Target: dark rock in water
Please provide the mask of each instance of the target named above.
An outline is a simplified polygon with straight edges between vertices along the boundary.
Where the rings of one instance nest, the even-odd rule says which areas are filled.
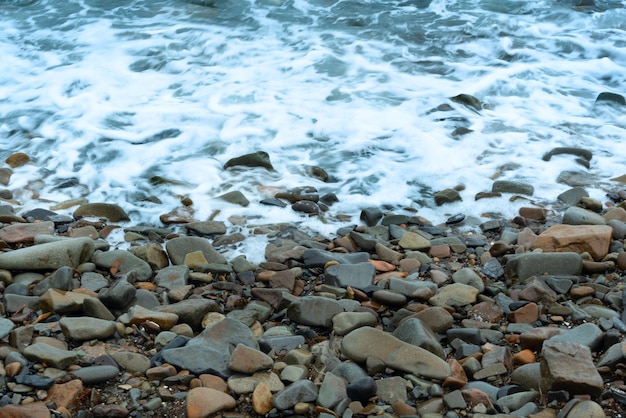
[[[456,127],[451,134],[451,136],[456,137],[454,138],[459,137],[470,133],[474,131],[473,130],[468,128],[462,127]]]
[[[461,213],[449,217],[446,221],[446,224],[450,224],[449,225],[453,224],[457,224],[463,222],[465,219],[465,215]]]
[[[558,195],[557,198],[560,201],[568,205],[574,205],[578,204],[583,197],[587,197],[589,196],[587,192],[584,188],[580,187],[574,187]]]
[[[572,187],[580,187],[589,186],[597,184],[598,180],[597,176],[592,175],[591,173],[571,171],[562,171],[558,176],[556,180],[558,184],[559,183],[568,185]]]
[[[74,218],[91,217],[100,217],[105,218],[112,222],[129,221],[129,217],[123,209],[117,205],[106,203],[88,203],[80,206],[73,214]]]
[[[316,178],[324,182],[327,182],[329,177],[328,173],[322,168],[318,166],[307,166],[306,169],[308,175],[312,177]]]
[[[382,221],[381,224],[385,226],[394,225],[400,225],[408,223],[409,218],[405,215],[401,215],[393,214],[391,215],[385,216]]]
[[[601,102],[606,102],[613,103],[621,105],[626,105],[626,99],[622,95],[614,93],[608,92],[601,92],[597,97],[595,101],[596,103]]]
[[[522,194],[532,196],[534,192],[534,188],[532,185],[520,182],[502,180],[498,180],[493,183],[492,188],[492,192],[519,194]]]
[[[285,191],[279,192],[275,194],[275,198],[284,199],[288,201],[293,204],[293,203],[306,200],[306,201],[319,202],[319,196],[318,192],[316,188],[309,186],[304,187],[298,187]]]
[[[377,224],[382,218],[383,214],[379,208],[375,207],[364,208],[361,212],[360,217],[361,221],[362,220],[369,226],[373,226]]]
[[[287,203],[279,199],[275,198],[268,198],[261,200],[259,203],[270,206],[275,206],[283,208],[287,206]]]
[[[24,212],[20,214],[22,218],[26,219],[30,222],[37,221],[46,221],[51,220],[50,218],[57,215],[57,213],[46,209],[40,208],[35,208],[35,209]]]
[[[297,212],[301,212],[309,214],[319,214],[321,210],[318,204],[312,201],[304,200],[295,202],[292,206],[292,209]]]
[[[558,147],[554,148],[543,156],[542,160],[546,161],[550,161],[553,156],[558,155],[567,154],[576,156],[582,158],[588,162],[592,159],[592,155],[591,151],[585,149],[573,147]]]
[[[449,99],[452,101],[461,104],[469,108],[478,111],[482,111],[483,107],[480,101],[475,97],[471,95],[467,94],[460,94]]]
[[[462,199],[458,191],[453,189],[446,189],[438,192],[434,195],[434,199],[437,206],[440,206],[447,203],[451,203],[457,201],[461,201]]]
[[[329,206],[335,203],[339,202],[339,200],[335,193],[330,192],[332,193],[327,193],[320,197],[319,201]]]
[[[232,191],[219,196],[217,198],[229,203],[236,204],[245,207],[249,206],[249,201],[242,192],[238,191]]]
[[[247,154],[237,157],[231,159],[226,162],[224,166],[224,169],[237,166],[256,167],[262,167],[268,170],[272,171],[274,170],[270,160],[269,154],[263,151],[258,151],[258,152]]]

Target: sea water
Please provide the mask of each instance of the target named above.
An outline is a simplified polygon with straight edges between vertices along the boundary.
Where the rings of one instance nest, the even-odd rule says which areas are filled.
[[[298,222],[323,232],[334,233],[336,214],[352,215],[355,223],[362,208],[375,205],[390,212],[418,214],[438,224],[456,212],[483,219],[488,212],[514,216],[521,205],[547,204],[571,186],[556,181],[562,171],[583,172],[590,180],[585,187],[591,196],[605,202],[607,192],[622,187],[611,179],[626,174],[626,106],[595,103],[600,92],[626,95],[626,1],[374,0],[132,0],[0,0],[0,162],[16,151],[28,154],[32,161],[14,171],[8,186],[21,208],[48,207],[72,199],[120,204],[136,223],[160,224],[158,216],[180,206],[181,195],[191,197],[196,218],[226,220],[232,215],[247,216],[251,223]],[[324,216],[312,216],[258,203],[278,191],[310,185],[323,193],[335,193],[339,199]],[[530,200],[513,200],[510,195],[474,201],[477,193],[491,190],[494,179],[519,181],[535,186]],[[268,152],[274,171],[258,168],[223,169],[228,159],[258,151]],[[594,153],[587,169],[570,154],[541,159],[553,147],[581,147]],[[458,187],[463,201],[437,208],[432,197],[439,190]],[[247,209],[216,198],[231,191],[241,191],[251,202]],[[461,93],[477,98],[480,108],[464,105],[451,99]],[[330,175],[326,182],[310,175],[310,166],[320,167]]]

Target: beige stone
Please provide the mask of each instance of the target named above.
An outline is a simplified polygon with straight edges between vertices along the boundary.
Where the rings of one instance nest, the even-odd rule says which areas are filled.
[[[597,261],[601,260],[608,252],[612,236],[612,227],[605,225],[562,225],[554,225],[539,235],[533,244],[533,249],[540,249],[546,252],[575,252],[579,254],[587,252]]]
[[[262,382],[255,387],[252,398],[253,408],[256,413],[260,415],[265,415],[269,413],[273,407],[272,402],[272,393],[268,387]]]
[[[235,399],[226,393],[214,389],[203,387],[197,387],[190,390],[189,391],[186,398],[187,404],[186,408],[187,418],[206,418],[218,412],[234,408],[237,405]]]

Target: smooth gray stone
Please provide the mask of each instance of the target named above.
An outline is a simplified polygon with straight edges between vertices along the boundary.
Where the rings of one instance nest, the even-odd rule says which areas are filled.
[[[442,237],[434,238],[430,240],[431,246],[440,245],[449,245],[451,249],[454,253],[463,254],[467,250],[467,246],[465,244],[460,238],[453,236],[449,237]]]
[[[571,206],[566,209],[563,215],[563,219],[562,223],[570,225],[606,225],[606,222],[603,216],[589,210],[576,206]]]
[[[483,381],[469,381],[464,388],[470,388],[477,389],[485,393],[490,397],[494,403],[497,398],[497,394],[500,388]]]
[[[136,300],[136,304],[150,310],[156,309],[158,307],[162,305],[154,293],[148,290],[144,289],[137,289],[135,296]]]
[[[39,297],[49,289],[57,289],[67,291],[74,289],[73,280],[74,269],[68,266],[62,266],[50,275],[35,285],[32,290],[32,294]]]
[[[303,254],[303,261],[306,267],[324,267],[325,264],[330,261],[336,261],[341,264],[350,264],[363,263],[368,261],[370,257],[369,253],[363,252],[351,253],[345,254],[332,252],[316,249],[306,249]]]
[[[151,367],[151,363],[149,358],[142,354],[134,352],[128,351],[119,351],[111,355],[117,364],[127,371],[131,373],[139,373],[144,374]]]
[[[69,266],[74,268],[89,260],[95,250],[95,246],[93,240],[89,238],[73,238],[35,245],[0,254],[0,268],[10,270],[55,270],[64,266]]]
[[[600,319],[602,318],[607,319],[619,318],[620,314],[614,310],[607,307],[593,304],[589,304],[581,306],[582,309],[593,318]]]
[[[467,405],[460,390],[455,390],[449,393],[448,393],[443,396],[443,401],[446,406],[451,410],[458,409],[466,409]]]
[[[532,402],[539,397],[539,392],[534,390],[530,391],[520,392],[509,395],[504,396],[496,400],[496,404],[503,408],[506,411],[513,411],[519,409],[527,403]]]
[[[399,278],[390,278],[388,282],[389,289],[400,293],[409,298],[411,298],[414,292],[421,289],[425,287],[429,288],[434,294],[437,292],[437,285],[431,281],[419,280],[411,280],[407,278],[403,279]]]
[[[578,343],[588,347],[592,351],[598,351],[603,340],[603,331],[596,325],[592,323],[584,323],[561,334],[556,335],[548,339],[553,342],[556,341],[566,341]]]
[[[227,378],[233,374],[228,366],[230,358],[230,353],[222,351],[221,349],[211,346],[197,345],[186,345],[186,346],[162,351],[163,360],[179,368],[188,370],[192,373],[198,375],[206,373],[214,373],[223,378]]]
[[[511,383],[516,383],[522,387],[527,390],[539,390],[541,382],[541,364],[538,362],[535,363],[525,364],[518,367],[511,374]]]
[[[528,417],[537,412],[538,412],[538,408],[536,404],[533,402],[527,402],[527,403],[523,405],[519,408],[513,411],[509,412],[509,415],[517,417]]]
[[[298,381],[293,383],[273,396],[273,405],[279,410],[286,410],[291,408],[298,403],[305,402],[314,402],[318,396],[318,390],[316,385],[309,379]]]
[[[41,363],[45,363],[49,366],[61,369],[65,369],[76,362],[78,359],[78,354],[72,351],[64,350],[57,348],[45,343],[36,343],[27,347],[23,350],[23,354],[27,359]]]
[[[425,349],[441,358],[445,359],[445,352],[438,339],[431,329],[420,320],[416,318],[409,318],[400,324],[400,326],[393,331],[392,335],[401,340],[408,343]]]
[[[129,274],[131,271],[135,273],[135,279],[138,281],[146,281],[152,279],[152,268],[147,262],[127,251],[123,250],[113,250],[104,252],[98,251],[92,256],[92,260],[99,268],[109,269],[112,267],[116,267],[119,273],[117,274],[125,275]]]
[[[331,372],[327,372],[325,375],[319,390],[317,400],[317,404],[325,408],[334,409],[341,401],[347,397],[346,386],[347,388],[346,381],[342,378],[336,375]]]
[[[341,362],[331,369],[332,373],[343,378],[350,384],[354,383],[364,378],[368,377],[367,373],[357,364],[352,362]]]
[[[12,331],[15,326],[15,324],[10,320],[6,318],[0,318],[0,339],[1,339],[7,336]]]
[[[343,311],[342,307],[336,300],[318,296],[305,296],[299,300],[295,301],[288,306],[287,311],[287,317],[293,321],[300,324],[312,326],[316,326],[331,327],[333,316]]]
[[[187,285],[189,276],[189,267],[185,265],[176,265],[172,266],[169,266],[159,270],[154,278],[154,283],[163,288],[170,290],[185,286]]]
[[[109,381],[117,378],[119,371],[117,367],[110,365],[99,365],[95,366],[84,367],[73,371],[70,374],[78,378],[86,385],[93,385]]]
[[[543,253],[532,252],[522,254],[509,256],[505,256],[506,262],[505,270],[506,274],[509,278],[518,278],[523,281],[533,276],[540,276],[545,274],[556,275],[579,275],[582,270],[582,259],[580,255],[572,252],[552,253]]]
[[[20,282],[19,283],[15,282],[13,282],[6,287],[3,294],[6,295],[12,294],[17,295],[26,296],[30,296],[29,284]]]
[[[60,320],[59,324],[65,336],[79,341],[83,341],[97,339],[105,339],[110,337],[116,332],[116,323],[112,321],[95,318],[85,317],[65,317]]]
[[[363,251],[373,252],[377,243],[383,244],[384,245],[388,245],[389,243],[368,234],[362,233],[355,231],[350,231],[350,237],[360,249],[365,250]]]
[[[607,225],[611,226],[613,230],[612,234],[612,238],[616,240],[623,240],[626,236],[626,222],[621,221],[616,219],[612,219],[612,220],[607,221]]]
[[[260,347],[264,352],[268,352],[272,350],[277,354],[285,354],[292,350],[300,347],[305,344],[306,341],[304,337],[300,335],[293,335],[289,336],[275,336],[261,337],[258,342]]]
[[[597,363],[597,367],[608,366],[612,367],[623,360],[625,356],[626,352],[626,342],[622,342],[624,341],[611,345],[605,352]]]
[[[489,259],[482,265],[481,272],[488,277],[494,280],[498,279],[503,276],[505,273],[504,269],[497,258],[493,257]]]
[[[109,286],[109,282],[102,274],[91,272],[84,272],[81,277],[81,287],[97,292],[106,287]]]
[[[4,308],[6,312],[12,313],[23,307],[26,307],[34,311],[39,310],[39,297],[35,296],[25,296],[14,294],[5,294],[3,298],[4,300]]]
[[[225,257],[216,251],[208,240],[200,237],[189,236],[187,237],[180,237],[169,240],[166,244],[166,251],[173,264],[178,265],[184,264],[185,256],[189,253],[197,251],[201,251],[208,263],[227,264]]]
[[[348,286],[359,289],[364,289],[373,284],[375,273],[375,269],[374,265],[368,262],[352,264],[339,264],[328,267],[325,272],[326,282],[327,284],[344,288],[348,287]]]
[[[111,321],[115,321],[116,318],[101,301],[97,298],[94,297],[84,298],[82,306],[82,311],[86,316]]]
[[[573,187],[558,195],[557,198],[560,201],[568,205],[572,206],[578,204],[583,197],[587,197],[589,196],[585,189],[581,187]]]
[[[201,221],[197,222],[192,222],[184,224],[184,228],[198,235],[207,236],[216,235],[220,235],[225,234],[227,230],[224,222],[220,221]]]
[[[452,276],[452,280],[456,283],[460,283],[468,285],[473,287],[477,289],[481,293],[483,292],[485,287],[482,278],[471,268],[462,268],[454,273]]]
[[[238,320],[249,326],[250,326],[256,321],[263,323],[273,314],[273,308],[268,303],[257,300],[253,300],[243,309],[234,310],[228,313],[227,316],[228,317]]]
[[[578,281],[575,276],[547,276],[542,278],[549,287],[559,294],[567,294],[573,285],[573,283]]]
[[[120,278],[109,287],[103,289],[99,292],[98,297],[102,303],[108,307],[115,309],[121,309],[126,307],[134,299],[137,289],[124,278]]]
[[[493,182],[492,189],[492,193],[502,193],[523,194],[532,196],[534,192],[534,188],[532,185],[520,182],[503,180],[498,180]]]

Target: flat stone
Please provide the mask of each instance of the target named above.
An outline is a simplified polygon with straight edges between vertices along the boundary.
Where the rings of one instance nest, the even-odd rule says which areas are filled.
[[[287,312],[287,317],[296,322],[304,325],[330,327],[332,326],[332,318],[337,314],[344,311],[341,305],[335,300],[323,297],[315,296],[306,296],[289,305]]]
[[[550,253],[541,253],[531,252],[507,257],[507,262],[505,268],[506,275],[510,278],[518,278],[523,281],[533,276],[550,275],[567,275],[571,276],[580,274],[582,270],[582,260],[579,254],[572,252]]]
[[[605,225],[606,223],[605,219],[601,215],[586,209],[576,206],[569,206],[566,210],[563,215],[563,224],[572,225]]]
[[[377,316],[371,312],[341,312],[333,316],[332,321],[334,334],[341,336],[346,334],[357,328],[364,326],[375,326],[378,322]]]
[[[365,263],[347,264],[339,264],[328,267],[325,272],[326,282],[327,284],[345,288],[349,286],[354,288],[361,289],[365,288],[373,284],[375,273],[375,268],[370,262],[363,262]]]
[[[219,312],[222,308],[216,301],[208,299],[195,299],[188,299],[175,303],[171,303],[168,305],[162,305],[154,307],[152,311],[164,313],[171,313],[177,315],[179,323],[184,323],[189,325],[193,328],[199,328],[205,315],[210,312]]]
[[[130,219],[126,212],[120,207],[118,205],[106,203],[87,203],[80,206],[73,212],[73,217],[77,219],[84,217],[98,217],[105,218],[112,222],[129,221]]]
[[[476,288],[480,294],[483,292],[485,287],[482,279],[473,269],[469,268],[464,268],[452,274],[452,280],[456,283],[460,283],[468,285]]]
[[[392,335],[371,327],[363,327],[355,330],[346,335],[342,341],[343,354],[355,362],[364,363],[369,358],[376,358],[381,360],[386,366],[418,375],[443,380],[451,374],[450,366],[441,358],[424,349],[402,341]]]
[[[163,269],[159,270],[154,278],[154,283],[163,288],[170,290],[186,286],[189,278],[189,267],[186,265],[173,265],[175,266],[170,266]]]
[[[316,400],[318,396],[318,390],[316,385],[310,380],[301,380],[291,384],[274,396],[273,403],[276,408],[280,410],[286,410],[295,406],[296,404],[304,402],[312,402]]]
[[[406,231],[399,240],[398,245],[407,250],[414,250],[423,251],[428,250],[431,246],[430,241],[419,234],[411,231]]]
[[[352,264],[368,262],[370,258],[369,254],[365,252],[350,253],[346,254],[315,249],[305,249],[303,253],[303,261],[306,267],[324,267],[329,261],[335,261],[341,264]]]
[[[17,243],[30,242],[34,241],[35,236],[43,234],[48,235],[53,235],[55,226],[53,222],[49,221],[43,221],[45,222],[27,223],[18,223],[7,225],[0,229],[0,240],[10,243]]]
[[[216,251],[208,240],[201,237],[188,236],[186,237],[180,237],[169,240],[166,244],[166,251],[173,265],[183,265],[186,254],[196,251],[201,251],[208,263],[227,264],[225,257]]]
[[[437,294],[429,299],[429,303],[435,306],[441,306],[454,305],[463,306],[475,303],[479,291],[475,287],[460,283],[454,283],[449,285],[439,288]]]
[[[549,390],[565,390],[573,394],[591,394],[595,396],[599,395],[602,391],[604,386],[603,381],[594,364],[590,349],[584,345],[569,341],[556,341],[548,340],[543,343],[541,365],[541,375],[546,385]]]
[[[67,338],[71,338],[78,341],[82,341],[98,339],[106,339],[114,335],[116,331],[116,323],[112,321],[88,317],[65,317],[60,320],[59,324],[64,334]]]
[[[444,350],[436,336],[430,328],[417,318],[408,318],[399,325],[393,332],[393,336],[405,342],[424,349],[434,354],[443,359],[445,359],[445,355]]]
[[[125,316],[118,318],[121,322],[132,325],[134,324],[138,325],[147,321],[151,321],[159,325],[163,330],[168,330],[178,323],[180,317],[175,313],[152,310],[145,308],[139,305],[134,305]]]
[[[152,268],[147,262],[127,251],[123,250],[112,250],[108,251],[98,251],[93,255],[92,260],[98,267],[108,269],[115,269],[115,274],[119,273],[125,275],[133,271],[136,275],[136,280],[141,281],[146,281],[152,278]]]
[[[186,397],[186,418],[206,418],[218,412],[234,408],[236,405],[236,401],[232,396],[214,389],[203,387],[197,387],[189,390]]]
[[[253,393],[256,386],[262,383],[273,393],[283,390],[286,387],[276,373],[270,371],[256,372],[252,376],[238,375],[234,375],[228,379],[228,388],[237,394]]]
[[[0,269],[15,270],[24,270],[28,271],[37,270],[55,270],[64,266],[77,267],[90,259],[95,249],[94,241],[89,238],[75,238],[71,239],[67,239],[35,245],[0,254]]]
[[[252,374],[258,371],[270,369],[273,367],[274,363],[273,359],[266,354],[260,351],[242,344],[238,344],[232,354],[229,363],[229,367],[232,371],[248,374]]]
[[[553,341],[563,341],[574,342],[586,346],[592,351],[597,351],[602,343],[604,336],[603,331],[596,325],[592,323],[584,323],[552,337],[548,340]]]
[[[342,401],[347,397],[346,381],[342,378],[336,375],[331,372],[327,372],[325,375],[319,390],[317,401],[319,405],[326,408],[333,409]]]
[[[533,244],[533,249],[541,249],[545,252],[574,252],[579,254],[587,252],[597,261],[601,261],[608,252],[612,237],[612,228],[607,225],[564,225],[560,224],[551,227],[539,235]]]
[[[78,354],[72,351],[62,350],[44,343],[35,343],[25,348],[23,351],[24,356],[29,359],[29,360],[47,364],[49,366],[64,370],[78,360]]]
[[[146,374],[147,370],[150,369],[151,364],[149,358],[142,354],[130,351],[119,351],[112,354],[113,359],[115,360],[117,364],[130,373],[135,373]]]
[[[23,405],[6,405],[0,408],[0,416],[7,418],[50,418],[51,413],[44,402],[34,402],[34,403]]]
[[[110,365],[97,365],[93,366],[84,367],[72,371],[71,374],[82,381],[86,385],[93,385],[109,381],[117,378],[119,370],[116,366]]]

